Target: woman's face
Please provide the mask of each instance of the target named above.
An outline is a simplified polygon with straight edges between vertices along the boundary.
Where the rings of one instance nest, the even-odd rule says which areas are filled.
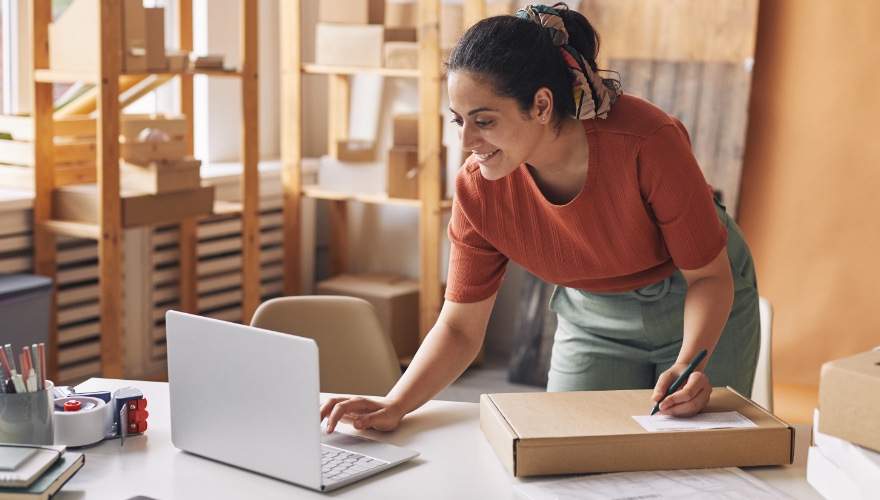
[[[506,176],[533,157],[543,131],[537,120],[523,114],[514,100],[496,95],[490,84],[475,79],[466,73],[450,72],[447,79],[450,107],[453,117],[452,121],[458,125],[458,133],[464,151],[474,153],[479,164],[482,176],[488,180],[496,180]]]

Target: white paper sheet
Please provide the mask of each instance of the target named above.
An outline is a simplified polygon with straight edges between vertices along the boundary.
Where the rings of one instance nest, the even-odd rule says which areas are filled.
[[[731,412],[703,413],[688,418],[657,415],[652,416],[642,415],[632,417],[649,432],[686,430],[697,430],[727,428],[743,428],[758,427],[755,423],[736,411]]]
[[[626,500],[645,499],[740,500],[789,499],[791,498],[756,478],[736,468],[632,472],[583,476],[558,481],[521,483],[514,488],[527,498],[534,500]]]

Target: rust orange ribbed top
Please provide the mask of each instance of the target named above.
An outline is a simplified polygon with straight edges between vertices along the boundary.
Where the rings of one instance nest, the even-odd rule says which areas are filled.
[[[727,233],[714,208],[711,191],[693,155],[687,131],[679,121],[643,99],[622,94],[605,119],[583,120],[590,151],[588,174],[582,191],[566,205],[554,205],[545,199],[524,164],[508,176],[492,182],[483,178],[473,155],[458,172],[455,184],[455,198],[448,232],[452,244],[446,295],[446,300],[463,303],[485,300],[499,289],[509,259],[544,280],[554,284],[594,292],[612,293],[636,289],[667,278],[676,268],[697,269],[710,263],[727,243]]]

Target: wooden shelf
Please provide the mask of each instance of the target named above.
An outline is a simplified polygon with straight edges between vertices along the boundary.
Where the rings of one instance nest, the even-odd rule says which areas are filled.
[[[93,84],[97,84],[100,80],[100,75],[96,73],[81,72],[47,69],[39,69],[34,71],[34,81],[41,83],[74,83],[79,82]],[[164,71],[155,71],[140,73],[121,73],[119,77],[128,76],[143,76],[148,75],[167,76],[190,75],[202,75],[222,77],[241,77],[244,73],[239,69],[230,70],[210,69],[194,69],[174,72]]]
[[[56,235],[62,235],[80,238],[96,240],[100,240],[101,236],[101,230],[100,226],[94,223],[70,221],[64,220],[46,220],[39,223],[44,227]]]
[[[373,67],[343,66],[330,66],[307,63],[302,65],[302,72],[306,74],[345,75],[370,74],[392,77],[418,78],[421,75],[417,69],[406,69]]]
[[[318,199],[341,201],[353,201],[371,204],[407,206],[417,208],[421,207],[421,201],[418,199],[390,198],[384,193],[348,192],[325,190],[313,185],[308,185],[302,187],[302,196]],[[452,199],[441,200],[441,208],[448,210],[452,208]]]

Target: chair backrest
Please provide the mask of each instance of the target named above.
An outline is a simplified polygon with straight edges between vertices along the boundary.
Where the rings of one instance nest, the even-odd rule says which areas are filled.
[[[772,322],[773,310],[770,301],[764,297],[759,297],[760,324],[761,336],[757,368],[753,385],[752,394],[752,400],[759,404],[769,411],[773,412],[772,364],[771,362]]]
[[[315,339],[319,350],[320,388],[322,392],[385,396],[401,376],[401,368],[391,341],[381,326],[375,310],[370,303],[362,299],[351,297],[322,295],[318,296],[295,296],[272,299],[261,304],[253,316],[250,326]]]

